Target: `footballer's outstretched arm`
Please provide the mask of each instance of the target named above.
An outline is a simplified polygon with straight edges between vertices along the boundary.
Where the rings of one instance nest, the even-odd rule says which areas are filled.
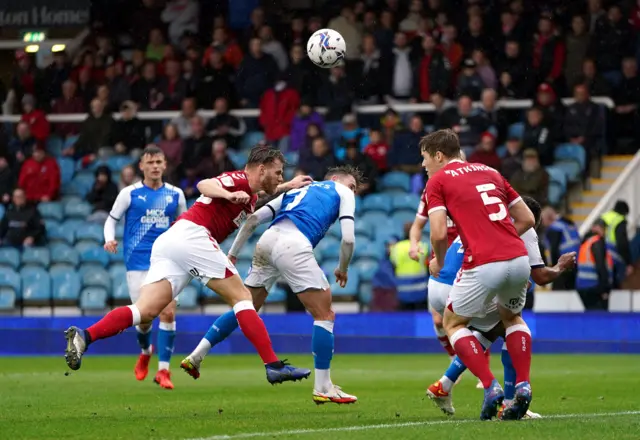
[[[430,239],[436,260],[441,267],[444,263],[444,258],[448,247],[447,228],[447,213],[445,207],[439,207],[429,210],[430,234]]]
[[[250,215],[240,229],[228,253],[230,257],[236,257],[239,251],[260,224],[272,221],[280,210],[282,205],[283,195],[267,204]]]
[[[339,218],[342,236],[340,249],[339,264],[338,268],[341,272],[346,273],[353,255],[355,246],[355,197],[353,192],[344,185],[336,184],[336,190],[340,197]]]
[[[574,265],[576,254],[575,252],[562,254],[555,266],[551,267],[546,266],[533,268],[531,270],[531,276],[534,282],[539,285],[545,285],[554,281],[563,273],[567,270],[571,269]]]
[[[112,253],[117,253],[116,229],[116,225],[128,209],[131,202],[131,192],[134,187],[126,187],[118,195],[110,212],[108,217],[105,222],[103,231],[105,240],[104,249]]]
[[[418,252],[420,248],[420,244],[422,237],[422,233],[427,222],[427,218],[420,215],[416,215],[409,232],[410,248],[410,257],[418,262],[419,256]]]
[[[277,186],[276,193],[272,195],[268,195],[266,192],[262,192],[259,194],[259,198],[256,204],[256,209],[259,209],[264,206],[271,201],[276,199],[286,192],[290,190],[295,189],[306,186],[313,182],[313,180],[310,176],[302,175],[296,177],[289,181],[281,184]]]
[[[535,226],[535,219],[533,214],[524,201],[520,197],[511,203],[509,207],[509,214],[513,219],[513,223],[519,236],[523,235],[527,231]]]
[[[231,192],[225,189],[217,178],[210,178],[208,179],[204,179],[197,183],[197,189],[203,196],[211,198],[218,198],[227,199],[231,196]]]

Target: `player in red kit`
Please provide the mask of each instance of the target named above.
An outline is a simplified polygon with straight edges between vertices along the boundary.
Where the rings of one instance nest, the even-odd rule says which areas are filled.
[[[245,170],[228,173],[198,182],[198,189],[202,195],[190,209],[179,217],[175,223],[155,241],[152,250],[149,271],[140,292],[140,297],[133,305],[114,309],[98,322],[84,330],[71,326],[65,333],[67,344],[65,359],[71,370],[80,369],[82,357],[88,346],[95,341],[113,336],[132,326],[149,323],[168,305],[193,278],[197,278],[224,299],[233,309],[241,330],[257,350],[266,367],[267,380],[271,383],[303,379],[310,375],[310,370],[295,368],[278,359],[273,350],[269,336],[263,322],[255,311],[251,295],[238,274],[236,269],[219,247],[219,243],[226,239],[254,211],[258,192],[263,191],[269,194],[305,186],[311,182],[311,178],[302,175],[288,183],[282,183],[284,159],[281,152],[267,147],[256,147],[250,152]]]
[[[427,186],[428,213],[431,230],[431,240],[435,254],[430,263],[430,274],[437,276],[442,268],[447,247],[447,214],[457,226],[465,252],[461,270],[450,292],[448,305],[444,314],[444,327],[457,354],[472,373],[482,381],[485,391],[480,418],[485,421],[495,417],[504,399],[502,388],[491,372],[481,344],[467,327],[473,318],[482,318],[486,315],[485,305],[496,298],[501,319],[506,330],[506,345],[516,371],[516,392],[514,401],[504,410],[502,418],[506,420],[522,418],[528,409],[532,397],[529,379],[531,359],[531,333],[520,314],[525,303],[527,283],[530,275],[527,251],[519,236],[535,225],[534,216],[519,196],[496,170],[484,165],[463,162],[460,158],[459,139],[453,130],[439,130],[424,137],[420,143],[424,166],[430,176]]]

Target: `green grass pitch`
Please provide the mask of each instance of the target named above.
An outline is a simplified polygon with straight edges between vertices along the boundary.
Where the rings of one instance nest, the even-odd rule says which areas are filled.
[[[210,356],[203,366],[201,379],[195,381],[178,369],[179,355],[173,358],[175,390],[160,390],[152,381],[155,370],[155,358],[149,377],[143,382],[137,382],[133,375],[134,357],[85,357],[82,370],[68,374],[63,358],[0,358],[0,439],[54,439],[103,440],[124,439],[202,439],[213,440],[251,438],[288,439],[386,439],[492,439],[499,438],[525,440],[567,439],[571,440],[640,439],[640,356],[622,356],[534,355],[532,380],[534,393],[533,410],[547,416],[545,420],[514,422],[478,422],[482,392],[475,388],[476,380],[467,373],[454,391],[455,417],[447,418],[424,397],[425,387],[441,376],[448,359],[443,355],[336,355],[333,366],[333,381],[360,398],[358,404],[346,406],[329,405],[317,406],[311,401],[312,380],[269,386],[257,356]],[[290,356],[296,366],[312,365],[311,356]],[[494,371],[502,373],[498,354],[491,359]]]

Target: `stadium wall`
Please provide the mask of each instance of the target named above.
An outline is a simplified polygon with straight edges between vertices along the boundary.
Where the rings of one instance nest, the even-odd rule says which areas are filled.
[[[540,353],[640,353],[640,313],[619,313],[593,312],[589,313],[529,313],[525,316],[534,336],[534,351]],[[336,353],[439,353],[443,350],[435,338],[431,316],[426,313],[370,313],[338,315],[336,325]],[[29,318],[5,317],[0,319],[0,355],[62,355],[64,348],[63,330],[71,325],[85,327],[96,321],[97,317],[35,317]],[[282,315],[264,315],[263,318],[271,334],[276,350],[281,353],[310,353],[311,341],[312,317],[302,313]],[[211,316],[195,315],[177,315],[177,327],[176,352],[187,353],[194,348],[215,318]],[[91,347],[90,354],[136,354],[139,350],[132,332],[126,332],[108,340],[100,341]],[[231,338],[215,348],[214,352],[221,354],[252,353],[253,348],[238,330]]]

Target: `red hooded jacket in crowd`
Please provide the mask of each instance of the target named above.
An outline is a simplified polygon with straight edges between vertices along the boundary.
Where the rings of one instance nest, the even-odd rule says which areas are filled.
[[[20,120],[25,122],[29,125],[32,134],[35,139],[45,143],[50,133],[50,125],[48,121],[44,112],[38,109],[35,109],[30,112],[23,114]]]
[[[21,168],[18,183],[20,188],[24,189],[27,200],[31,202],[37,202],[42,201],[44,197],[47,200],[53,200],[57,199],[59,193],[61,182],[60,170],[56,160],[52,157],[44,155],[41,161],[36,160],[33,156],[26,159]]]
[[[300,105],[300,97],[297,91],[291,87],[287,87],[283,90],[278,92],[273,88],[266,91],[263,95],[260,102],[260,114],[259,121],[265,132],[265,137],[267,141],[276,141],[290,134],[293,120]]]

